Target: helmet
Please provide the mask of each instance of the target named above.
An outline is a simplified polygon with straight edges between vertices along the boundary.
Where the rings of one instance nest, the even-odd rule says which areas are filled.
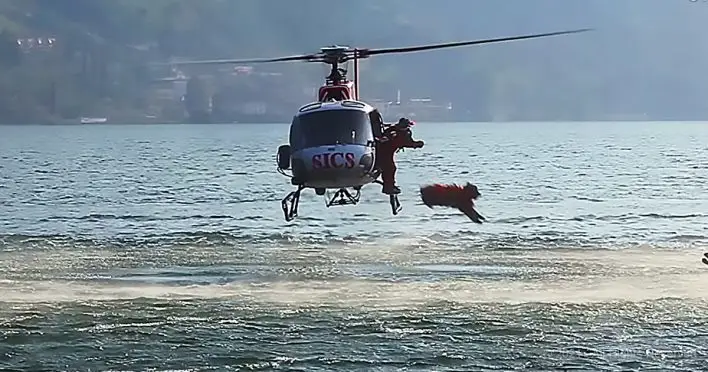
[[[410,120],[406,118],[400,118],[398,122],[395,125],[397,129],[407,129],[411,126],[415,124],[415,123]]]

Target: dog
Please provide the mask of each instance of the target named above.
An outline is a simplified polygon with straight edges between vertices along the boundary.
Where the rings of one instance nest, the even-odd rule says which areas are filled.
[[[468,182],[465,186],[461,186],[454,184],[447,185],[445,184],[437,184],[422,186],[420,190],[422,200],[425,205],[432,209],[433,206],[442,206],[456,208],[462,212],[475,223],[482,224],[486,219],[475,210],[474,206],[474,202],[481,194],[476,186]]]

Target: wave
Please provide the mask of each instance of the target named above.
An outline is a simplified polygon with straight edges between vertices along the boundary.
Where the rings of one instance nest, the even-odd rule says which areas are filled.
[[[83,215],[58,215],[39,218],[34,223],[46,224],[67,223],[98,223],[114,221],[119,221],[123,224],[156,222],[185,221],[196,223],[210,223],[214,221],[227,221],[232,223],[247,222],[264,222],[270,224],[274,222],[275,215],[269,214],[265,217],[262,213],[212,214],[195,214],[185,213],[161,215],[157,214],[140,214],[90,213]],[[708,214],[696,213],[673,214],[667,213],[622,213],[614,214],[580,213],[560,218],[556,215],[525,215],[510,217],[505,217],[494,220],[492,215],[490,222],[496,225],[513,225],[518,227],[530,223],[564,223],[576,221],[597,221],[618,223],[639,222],[645,220],[708,219]],[[352,213],[341,217],[340,223],[358,222],[362,223],[368,221],[374,223],[385,220],[366,213],[352,211]],[[449,220],[450,216],[456,214],[455,210],[435,209],[427,217],[433,220]],[[330,218],[313,214],[300,217],[297,222],[301,223],[316,222],[328,222]],[[421,201],[417,202],[417,206],[422,205]],[[382,204],[379,200],[374,204]],[[592,200],[596,202],[602,201]]]
[[[44,302],[129,300],[134,298],[181,299],[223,298],[260,304],[272,303],[287,306],[415,306],[437,301],[460,303],[491,302],[569,302],[625,300],[634,301],[671,297],[705,299],[704,287],[708,274],[696,249],[674,249],[643,246],[621,249],[610,246],[604,249],[547,249],[503,250],[455,245],[438,244],[434,237],[411,236],[365,243],[340,240],[338,245],[324,237],[324,244],[310,246],[298,244],[263,246],[223,244],[234,236],[224,233],[182,233],[192,241],[211,240],[212,246],[181,245],[126,247],[122,249],[68,246],[52,250],[4,252],[0,256],[0,302]],[[278,234],[275,239],[287,239]]]
[[[107,214],[94,213],[78,217],[58,216],[49,217],[39,221],[41,222],[46,222],[85,221],[96,221],[117,220],[134,221],[138,222],[145,221],[165,221],[191,219],[229,219],[233,220],[244,219],[251,219],[255,218],[250,216],[244,217],[238,217],[227,215],[202,215],[174,216],[160,217],[145,215],[123,215]]]
[[[704,288],[708,273],[703,273],[613,278],[594,277],[583,280],[573,279],[546,281],[516,281],[450,280],[406,282],[358,279],[337,280],[279,281],[254,283],[246,282],[234,282],[226,284],[191,285],[174,285],[155,283],[116,283],[51,281],[0,282],[1,303],[39,303],[105,301],[124,301],[142,299],[173,300],[228,300],[237,303],[258,306],[285,306],[291,308],[333,308],[363,307],[375,309],[404,309],[444,302],[457,305],[488,303],[522,304],[527,303],[562,303],[637,302],[670,298],[708,301]]]
[[[39,251],[46,250],[69,249],[85,250],[90,249],[167,249],[188,246],[196,249],[226,247],[238,248],[261,247],[298,247],[321,248],[353,245],[408,246],[427,246],[431,248],[462,248],[472,250],[494,250],[499,251],[530,250],[620,249],[646,245],[661,247],[691,247],[708,245],[708,235],[681,233],[666,234],[653,240],[644,240],[639,236],[628,236],[624,239],[605,236],[593,236],[583,231],[569,232],[550,228],[542,232],[488,232],[468,228],[463,225],[456,231],[438,232],[426,232],[422,231],[393,233],[380,230],[373,230],[340,234],[325,230],[300,230],[296,227],[275,232],[271,230],[246,228],[227,231],[177,231],[165,234],[152,234],[148,232],[138,236],[131,234],[119,234],[112,236],[104,236],[69,234],[0,234],[0,252],[8,252],[30,250]]]

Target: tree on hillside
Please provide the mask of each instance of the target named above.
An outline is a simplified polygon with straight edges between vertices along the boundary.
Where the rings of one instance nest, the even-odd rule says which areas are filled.
[[[185,100],[185,106],[189,117],[189,121],[193,123],[210,123],[210,96],[208,87],[205,81],[199,77],[191,77],[187,84]]]
[[[0,33],[0,64],[5,68],[12,68],[18,66],[20,63],[22,54],[16,39],[18,39],[16,35],[6,30],[2,30]]]

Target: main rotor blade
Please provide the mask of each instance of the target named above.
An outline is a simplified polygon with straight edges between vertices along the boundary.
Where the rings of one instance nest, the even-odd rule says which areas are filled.
[[[283,62],[294,61],[307,61],[318,58],[318,56],[310,54],[311,55],[299,55],[265,59],[231,59],[209,60],[183,61],[159,63],[166,65],[203,65],[226,64],[240,64],[263,63]]]
[[[567,34],[585,32],[593,29],[577,29],[579,30],[574,30],[537,34],[525,35],[519,36],[479,40],[458,42],[425,45],[409,47],[395,48],[376,49],[362,50],[361,53],[364,56],[387,54],[394,53],[403,53],[421,51],[438,49],[474,45],[492,43],[511,41],[529,39],[546,37]]]

